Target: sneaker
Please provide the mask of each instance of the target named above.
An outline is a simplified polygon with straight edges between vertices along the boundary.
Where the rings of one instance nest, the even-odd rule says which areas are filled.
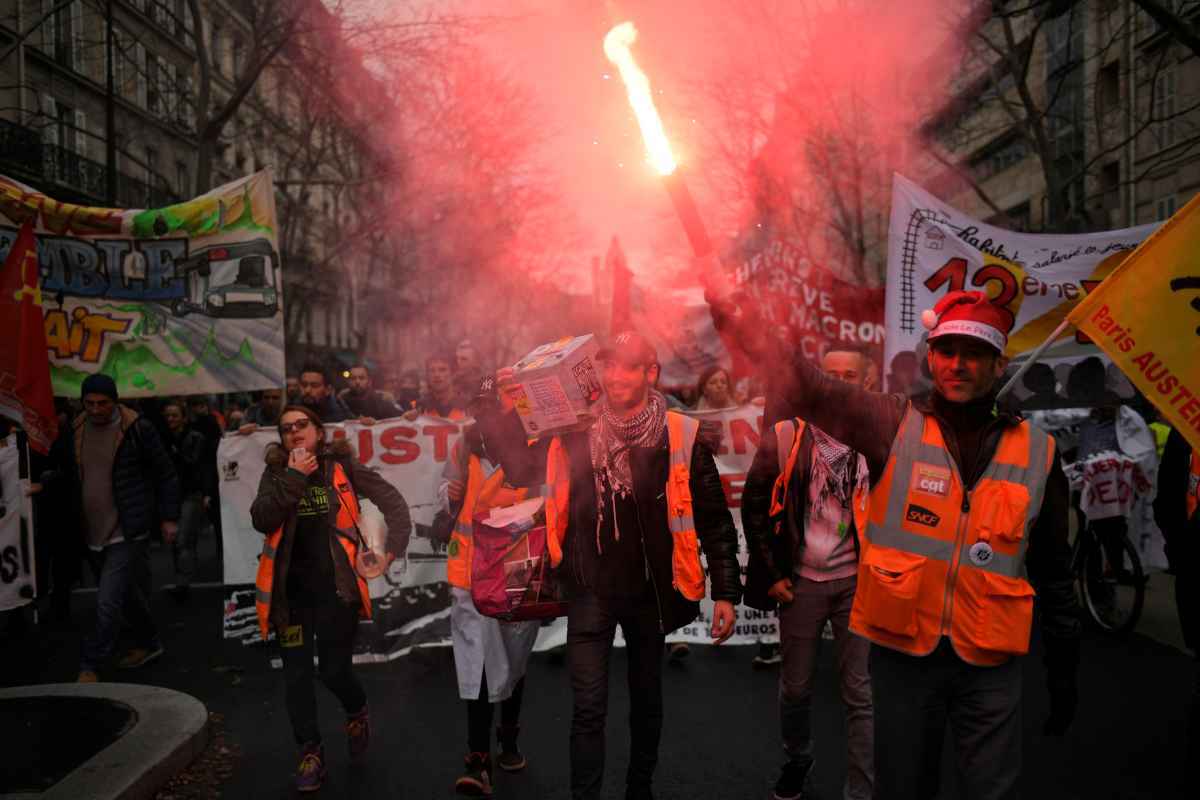
[[[488,797],[492,795],[491,772],[491,764],[490,753],[469,753],[465,759],[465,770],[463,775],[457,779],[455,786],[455,794],[474,797]]]
[[[813,797],[811,786],[811,778],[814,762],[810,760],[807,765],[794,761],[788,761],[784,766],[773,792],[773,800],[802,800]]]
[[[304,746],[301,753],[301,758],[296,772],[295,781],[296,790],[303,793],[317,791],[321,788],[326,775],[323,747],[320,743],[311,743]]]
[[[690,655],[690,649],[688,644],[684,642],[673,642],[668,645],[668,659],[672,662],[679,662],[686,658]]]
[[[519,733],[519,726],[502,726],[497,727],[497,739],[499,743],[500,751],[496,761],[498,767],[508,772],[517,772],[524,769],[527,764],[527,760],[520,751],[517,744],[517,737]]]
[[[352,759],[362,758],[368,749],[370,734],[369,710],[365,705],[362,710],[347,717],[345,728],[348,740],[349,754]]]
[[[759,647],[759,651],[752,660],[752,665],[756,668],[764,668],[782,663],[782,656],[778,644],[772,644],[762,643]]]
[[[99,682],[98,674],[92,670],[85,669],[80,671],[76,683],[95,683]]]
[[[118,663],[118,667],[122,669],[132,669],[141,667],[161,657],[164,653],[164,649],[161,644],[156,644],[150,648],[135,648],[127,653]]]

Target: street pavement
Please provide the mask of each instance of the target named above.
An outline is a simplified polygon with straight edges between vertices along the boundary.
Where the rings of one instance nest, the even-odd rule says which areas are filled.
[[[1151,585],[1143,627],[1166,642],[1138,633],[1122,640],[1086,633],[1080,675],[1081,706],[1075,726],[1063,740],[1040,735],[1048,704],[1037,642],[1024,664],[1024,798],[1191,798],[1197,795],[1184,755],[1185,709],[1196,664],[1170,641],[1178,637],[1168,576],[1157,576]],[[657,798],[767,798],[781,762],[777,723],[777,671],[751,669],[752,647],[693,647],[690,659],[664,668],[666,717],[655,789]],[[170,687],[193,695],[224,717],[224,744],[238,755],[219,792],[225,798],[288,798],[295,754],[284,707],[281,675],[269,666],[270,649],[244,646],[221,639],[221,588],[194,588],[189,602],[181,605],[161,590],[153,598],[166,649],[165,657],[143,669],[104,677]],[[451,649],[429,647],[386,664],[357,666],[370,698],[373,727],[372,751],[365,765],[352,768],[346,756],[341,714],[332,696],[318,687],[318,699],[330,770],[321,798],[450,798],[465,749],[465,708],[457,697]],[[568,740],[571,705],[566,667],[546,654],[534,654],[529,671],[520,743],[530,762],[523,774],[497,776],[496,798],[567,798]],[[33,630],[22,639],[7,641],[0,659],[0,683],[6,685],[73,680],[77,667],[80,632]],[[838,798],[845,765],[844,730],[831,648],[821,654],[813,709],[819,797]],[[624,653],[613,652],[605,798],[621,798],[628,747]],[[200,581],[216,582],[219,569],[210,538],[203,540]],[[153,553],[157,587],[170,582],[169,552],[161,547]],[[75,594],[74,615],[82,627],[91,612],[95,594],[84,591]],[[941,797],[959,797],[951,778]],[[947,776],[953,756],[946,748]]]

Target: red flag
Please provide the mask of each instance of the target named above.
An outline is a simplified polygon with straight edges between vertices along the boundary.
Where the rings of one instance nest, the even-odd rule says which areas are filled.
[[[0,272],[0,341],[15,342],[18,346],[0,348],[0,413],[20,423],[28,433],[30,446],[39,453],[48,454],[50,446],[57,436],[58,423],[54,405],[46,343],[37,249],[32,220],[27,220],[21,227]]]

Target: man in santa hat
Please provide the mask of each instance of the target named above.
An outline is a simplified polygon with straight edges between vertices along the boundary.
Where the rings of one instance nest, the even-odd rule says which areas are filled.
[[[762,335],[765,328],[749,309],[714,303],[714,319],[752,354],[769,361],[772,349],[793,366],[774,401],[866,457],[870,487],[854,497],[854,516],[863,546],[849,628],[873,643],[870,668],[875,709],[875,800],[922,799],[939,795],[944,728],[949,724],[963,796],[978,800],[1017,798],[1021,765],[1021,655],[1028,653],[1035,591],[1039,602],[1051,708],[1043,732],[1061,736],[1073,720],[1077,699],[1075,675],[1079,657],[1079,627],[1068,540],[1069,489],[1051,438],[1020,418],[996,410],[995,399],[1007,362],[1004,352],[1014,317],[982,292],[950,292],[921,318],[929,331],[927,360],[934,391],[919,397],[875,393],[829,378],[799,354],[788,353]]]

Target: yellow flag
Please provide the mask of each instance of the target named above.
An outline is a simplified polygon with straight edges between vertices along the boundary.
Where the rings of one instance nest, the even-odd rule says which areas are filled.
[[[1200,451],[1200,195],[1196,196],[1136,249],[1121,265],[1070,312],[1068,320],[1098,345],[1196,449]]]

